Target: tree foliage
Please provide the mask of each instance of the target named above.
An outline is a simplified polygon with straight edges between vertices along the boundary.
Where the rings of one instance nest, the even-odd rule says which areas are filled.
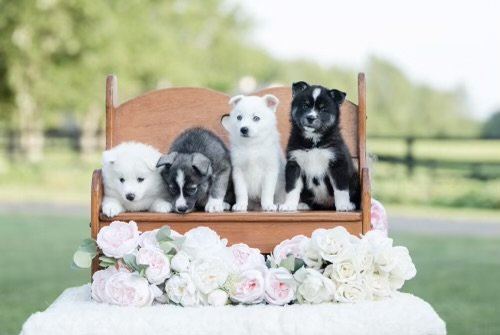
[[[483,126],[481,131],[481,135],[483,138],[500,139],[500,111],[497,111],[488,118],[485,122]]]
[[[346,90],[352,101],[357,101],[355,70],[335,67],[326,68],[307,60],[284,61],[275,59],[247,39],[253,24],[237,5],[229,5],[225,0],[129,0],[125,1],[111,0],[94,1],[72,0],[0,0],[0,119],[8,126],[27,132],[38,132],[46,126],[58,127],[64,124],[69,116],[80,123],[89,117],[94,118],[92,111],[103,106],[105,74],[116,73],[120,81],[120,100],[163,86],[204,86],[234,94],[240,77],[251,75],[263,86],[273,83],[288,85],[295,81],[304,80]],[[464,90],[445,91],[414,83],[397,68],[385,61],[373,57],[366,65],[369,89],[369,133],[381,134],[447,135],[475,131],[466,115],[468,108]]]

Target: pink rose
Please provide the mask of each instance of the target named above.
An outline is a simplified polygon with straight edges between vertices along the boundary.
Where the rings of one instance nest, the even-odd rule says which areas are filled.
[[[92,299],[98,302],[107,302],[107,298],[105,292],[105,285],[108,279],[113,275],[119,271],[113,266],[106,269],[95,272],[92,277],[91,293]]]
[[[289,303],[294,300],[296,288],[297,284],[292,275],[287,269],[283,268],[272,268],[267,271],[265,278],[265,299],[269,304],[278,305],[285,305]]]
[[[133,220],[128,223],[118,221],[114,221],[108,226],[101,229],[97,236],[97,244],[104,254],[109,257],[122,258],[124,255],[133,253],[137,247],[139,242],[139,233],[137,225]]]
[[[251,269],[265,269],[266,267],[264,256],[261,254],[259,249],[251,248],[245,244],[241,243],[239,244],[235,244],[230,247],[231,252],[233,257],[233,263],[239,271],[243,271]]]
[[[296,235],[292,239],[288,239],[283,241],[278,245],[274,249],[272,255],[276,264],[278,265],[285,259],[290,255],[292,255],[297,258],[303,258],[303,244],[310,240],[306,236],[300,235]]]
[[[108,278],[105,285],[105,293],[107,298],[107,302],[114,305],[127,306],[134,306],[139,307],[151,305],[155,297],[155,292],[146,279],[140,276],[136,273],[132,273],[123,271],[119,271]]]
[[[236,302],[246,304],[256,304],[262,302],[264,297],[265,289],[265,284],[263,275],[261,271],[257,270],[248,270],[239,274],[235,279],[232,287],[229,294],[231,299]]]
[[[150,283],[158,285],[164,283],[167,278],[169,278],[171,273],[169,260],[165,254],[159,249],[152,247],[143,247],[145,248],[140,248],[136,256],[136,260],[137,264],[142,265],[147,265],[145,273],[146,277]]]
[[[378,201],[372,198],[371,201],[371,226],[373,230],[377,230],[382,232],[386,237],[388,233],[388,223],[387,214],[385,209],[383,205]]]

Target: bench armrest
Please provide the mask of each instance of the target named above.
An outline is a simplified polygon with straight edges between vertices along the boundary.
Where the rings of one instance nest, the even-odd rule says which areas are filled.
[[[99,230],[99,218],[103,196],[102,172],[100,168],[96,170],[95,169],[92,176],[91,193],[91,220],[90,224],[91,228],[91,236],[95,239]]]
[[[361,200],[362,222],[362,228],[363,234],[367,233],[371,228],[371,183],[369,169],[366,167],[361,169]]]

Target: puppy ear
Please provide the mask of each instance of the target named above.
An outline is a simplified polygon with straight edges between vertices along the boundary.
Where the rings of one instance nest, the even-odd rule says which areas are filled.
[[[298,82],[292,84],[292,97],[294,97],[299,93],[303,91],[309,87],[309,86],[310,85],[303,81]]]
[[[156,165],[156,168],[158,168],[162,166],[165,166],[165,169],[169,169],[172,165],[176,158],[178,153],[176,152],[171,152],[169,153],[161,156]]]
[[[267,106],[268,107],[274,111],[276,111],[277,107],[279,103],[279,99],[273,95],[269,94],[263,96],[263,98]]]
[[[241,95],[238,95],[231,97],[228,103],[234,107],[238,104],[238,102],[245,96]]]
[[[339,105],[340,105],[344,102],[346,95],[346,93],[338,90],[337,89],[333,89],[329,91],[328,92],[328,93],[333,100]]]
[[[223,127],[228,131],[230,131],[230,115],[228,114],[224,114],[221,118],[221,120],[220,120]]]
[[[205,176],[212,174],[212,170],[211,161],[204,155],[200,153],[194,153],[192,159],[192,166],[200,175]]]
[[[103,165],[110,164],[114,164],[117,158],[115,151],[112,149],[111,149],[103,152],[102,157],[102,161]]]

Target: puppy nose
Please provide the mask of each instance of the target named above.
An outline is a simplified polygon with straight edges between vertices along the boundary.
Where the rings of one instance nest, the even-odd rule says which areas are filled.
[[[242,127],[240,130],[240,131],[243,135],[247,135],[249,130],[248,127]]]
[[[176,207],[176,210],[180,213],[185,213],[188,209],[188,207],[186,206],[179,206],[181,207]]]
[[[313,123],[316,119],[317,117],[312,115],[308,115],[307,117],[306,115],[306,119],[309,124]]]
[[[126,198],[127,200],[132,201],[135,199],[135,194],[131,193],[127,193],[129,194],[126,194]]]

